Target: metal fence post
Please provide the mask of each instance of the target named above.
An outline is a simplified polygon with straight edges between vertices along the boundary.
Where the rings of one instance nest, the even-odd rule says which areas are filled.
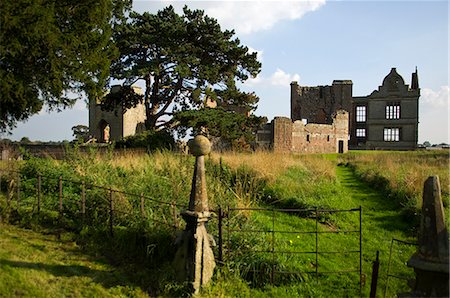
[[[276,210],[272,209],[272,262],[271,281],[272,286],[274,283],[274,279],[275,261],[275,211]]]
[[[223,221],[222,223],[223,217],[223,212],[221,207],[219,207],[218,212],[218,256],[219,264],[222,264],[223,262],[223,240],[222,229]]]
[[[59,212],[61,217],[63,214],[63,210],[62,193],[63,193],[62,188],[62,176],[59,176]]]
[[[178,228],[178,223],[176,209],[176,205],[175,201],[172,201],[171,208],[172,208],[172,212],[174,224],[175,227]]]
[[[379,264],[379,251],[377,251],[376,254],[376,259],[373,263],[372,270],[372,276],[371,285],[370,296],[371,298],[375,298],[376,296],[377,284],[378,280]]]
[[[20,172],[17,172],[17,204],[18,206],[16,207],[19,207],[20,197]]]
[[[359,206],[359,262],[360,280],[360,297],[362,294],[363,279],[362,266],[362,208],[363,207]]]
[[[112,188],[109,188],[109,197],[110,209],[109,224],[110,234],[112,238],[113,236],[113,225],[114,215],[113,211],[114,207],[113,200],[113,195]]]
[[[6,179],[6,201],[8,208],[10,204],[10,187],[11,181],[8,181],[8,179]]]
[[[41,176],[39,173],[37,183],[37,211],[38,215],[40,213],[41,201]]]
[[[85,207],[86,199],[85,186],[85,182],[83,179],[81,186],[82,186],[81,194],[81,198],[82,204],[81,206],[82,220],[84,224],[85,219],[86,205]]]
[[[389,279],[390,277],[390,269],[392,253],[394,240],[393,238],[391,241],[389,257],[388,261],[387,270],[387,274],[385,286],[384,293],[384,297],[386,297],[387,293]]]
[[[141,216],[144,220],[145,216],[144,201],[144,196],[142,192],[141,191],[140,198],[140,208]]]
[[[230,254],[230,247],[231,249],[230,242],[230,212],[230,208],[231,207],[227,206],[227,219],[226,223],[227,227],[227,256],[231,255]]]
[[[316,278],[316,282],[318,282],[318,270],[319,266],[318,261],[318,209],[319,208],[315,207],[315,220],[316,218],[315,227],[315,256],[316,266],[315,270]]]

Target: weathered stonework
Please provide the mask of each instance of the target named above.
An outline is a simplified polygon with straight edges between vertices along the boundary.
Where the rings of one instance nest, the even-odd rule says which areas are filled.
[[[308,87],[300,86],[295,81],[291,83],[291,120],[298,120],[307,119],[308,123],[331,124],[333,120],[333,114],[338,110],[342,109],[350,112],[352,105],[352,80],[334,80],[332,86],[326,86]]]
[[[370,95],[361,97],[352,97],[352,80],[334,80],[331,86],[321,86],[313,87],[299,86],[297,82],[291,82],[291,120],[298,120],[306,119],[308,123],[331,124],[333,114],[338,110],[342,109],[349,112],[349,118],[348,129],[350,138],[349,145],[355,149],[413,149],[417,148],[418,122],[418,101],[420,94],[417,69],[412,75],[411,87],[407,86],[402,78],[393,67],[389,74],[385,77],[381,86]],[[365,116],[357,118],[357,108],[363,108]]]
[[[418,236],[418,248],[415,254],[411,257],[407,263],[408,267],[413,267],[416,276],[411,293],[400,295],[410,297],[449,297],[449,244],[448,231],[446,227],[444,210],[441,195],[439,179],[437,176],[431,176],[425,181],[424,185],[422,209],[420,228]]]
[[[209,211],[206,184],[204,157],[211,151],[211,145],[208,139],[204,136],[198,135],[194,139],[189,141],[189,150],[196,158],[189,204],[188,210],[182,212],[182,216],[186,222],[186,228],[177,240],[178,249],[175,257],[174,264],[179,280],[186,281],[191,285],[193,293],[198,293],[201,287],[207,284],[213,276],[215,265],[215,260],[211,245],[215,242],[208,233],[205,225],[208,221],[211,215]]]
[[[89,125],[90,133],[96,138],[98,142],[106,142],[119,140],[124,137],[132,135],[144,131],[144,124],[146,117],[145,108],[143,104],[139,104],[135,107],[123,111],[121,107],[117,107],[116,111],[103,111],[100,106],[100,103],[92,100],[89,105]],[[142,89],[139,87],[134,86],[135,93],[143,94]],[[117,85],[111,88],[111,92],[116,92],[121,87]]]
[[[417,70],[412,76],[411,88],[406,84],[401,76],[397,73],[395,68],[392,68],[389,74],[385,77],[381,86],[369,95],[364,97],[353,97],[353,109],[350,113],[354,116],[351,116],[350,144],[352,148],[373,149],[380,149],[407,150],[416,148],[418,140],[419,104],[420,90],[418,86],[418,77]],[[366,121],[358,122],[356,115],[356,107],[365,105],[367,117]],[[399,134],[398,140],[385,140],[385,129],[393,128],[397,130]],[[398,116],[388,117],[387,108],[394,105],[398,107]],[[365,137],[357,137],[357,129],[365,129]]]
[[[313,123],[305,124],[301,121],[293,121],[286,117],[275,117],[273,121],[265,126],[257,132],[257,137],[256,144],[260,147],[271,149],[276,152],[289,152],[312,153],[344,153],[348,151],[348,113],[343,110],[339,110],[332,116],[332,124],[321,124]]]

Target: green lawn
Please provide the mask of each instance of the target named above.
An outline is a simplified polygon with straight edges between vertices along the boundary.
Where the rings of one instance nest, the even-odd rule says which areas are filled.
[[[172,232],[158,231],[158,225],[152,225],[145,229],[146,240],[133,236],[132,231],[142,234],[141,230],[128,229],[125,225],[116,227],[115,237],[106,243],[95,233],[87,234],[85,251],[96,252],[108,257],[119,256],[114,264],[122,260],[120,270],[98,258],[87,257],[69,237],[61,242],[52,235],[42,235],[10,226],[2,225],[0,231],[0,296],[46,297],[51,296],[95,297],[114,296],[144,296],[148,293],[172,297],[187,294],[183,285],[175,282],[170,272],[172,256]],[[370,187],[352,167],[338,166],[340,155],[309,155],[305,156],[292,156],[292,164],[276,172],[272,179],[261,178],[251,167],[241,171],[225,168],[223,176],[210,164],[208,170],[208,195],[212,206],[260,206],[264,207],[346,209],[362,207],[363,296],[369,296],[372,263],[380,250],[380,278],[378,284],[378,297],[382,297],[386,281],[390,245],[393,238],[414,242],[417,224],[412,217],[406,217],[398,201],[387,195],[383,189]],[[272,229],[289,232],[275,234],[275,249],[281,251],[314,251],[316,240],[313,234],[295,233],[315,229],[316,221],[314,216],[306,217],[279,212],[273,224],[271,212],[244,212],[235,218],[244,229],[264,230],[268,233],[238,234],[232,236],[233,255],[226,256],[226,265],[216,272],[212,283],[200,293],[205,297],[337,297],[358,295],[358,273],[334,275],[320,275],[317,281],[314,274],[300,274],[293,277],[276,277],[276,286],[272,286],[269,279],[272,266],[285,271],[315,271],[317,265],[314,254],[280,254],[273,258],[272,254],[256,251],[271,249]],[[187,202],[190,187],[184,187],[192,174],[190,161],[168,153],[137,158],[125,156],[121,163],[116,160],[105,163],[81,158],[70,161],[75,165],[37,160],[27,162],[28,167],[58,173],[63,168],[76,169],[91,166],[87,174],[96,173],[90,179],[108,185],[103,179],[109,178],[117,188],[133,192],[135,187],[149,195],[157,195],[179,202]],[[343,251],[359,249],[359,235],[333,234],[321,234],[318,243],[319,251]],[[318,225],[319,230],[349,230],[358,228],[358,213],[336,215],[330,214],[321,215]],[[359,256],[354,254],[342,257],[323,254],[318,257],[319,272],[352,269],[359,269]],[[391,274],[412,276],[412,269],[404,265],[414,251],[415,247],[396,244],[393,250]],[[407,291],[406,281],[390,278],[387,296],[394,297],[397,293]],[[143,248],[147,250],[135,255],[145,257],[147,267],[135,260],[128,254]],[[212,219],[207,228],[217,236],[216,221]],[[261,276],[250,273],[255,269],[266,270]],[[91,250],[90,246],[101,246],[102,250]],[[249,155],[237,155],[240,162]],[[22,195],[22,205],[28,197]],[[275,171],[266,166],[263,170]],[[267,162],[274,157],[268,156]]]
[[[241,228],[264,230],[268,233],[235,233],[234,244],[236,250],[232,250],[232,257],[249,281],[250,288],[243,292],[241,296],[273,296],[328,297],[357,296],[359,277],[357,273],[320,275],[317,283],[314,274],[303,274],[283,282],[280,278],[277,286],[271,286],[269,278],[272,264],[275,262],[277,270],[295,272],[315,271],[315,254],[277,254],[274,259],[270,253],[258,252],[271,249],[272,241],[271,229],[273,224],[276,231],[289,231],[294,233],[275,233],[275,250],[292,252],[305,251],[315,251],[315,235],[296,233],[294,231],[315,231],[315,218],[304,218],[284,213],[277,213],[273,223],[271,212],[252,211],[249,216],[250,221],[245,223]],[[397,203],[386,198],[379,191],[360,181],[349,167],[336,166],[336,181],[333,192],[329,189],[315,198],[306,198],[301,195],[302,187],[298,181],[302,180],[301,171],[292,169],[279,178],[274,187],[281,190],[281,195],[290,202],[301,199],[303,204],[314,205],[313,199],[317,200],[318,205],[325,203],[330,209],[346,209],[362,207],[363,296],[369,296],[370,289],[372,263],[375,259],[376,251],[380,251],[380,271],[377,296],[382,297],[386,283],[391,240],[395,238],[415,242],[410,233],[414,224],[405,221],[397,207]],[[344,234],[320,234],[318,242],[319,251],[340,251],[359,250],[359,234]],[[353,253],[340,255],[318,255],[319,271],[359,270],[359,255]],[[319,230],[354,230],[359,228],[359,212],[332,215],[320,220]],[[397,246],[393,250],[390,273],[401,276],[413,277],[413,270],[407,267],[405,263],[415,250],[414,246]],[[390,277],[387,297],[395,297],[397,293],[409,291],[405,281]],[[205,296],[212,297],[222,292],[223,280],[206,291]],[[265,270],[265,276],[252,275],[251,270]],[[331,195],[327,200],[321,195]],[[285,201],[281,200],[283,207],[287,205]],[[231,287],[235,292],[236,288]]]
[[[143,290],[133,283],[132,275],[109,265],[100,258],[94,258],[84,255],[76,243],[68,239],[58,239],[53,235],[47,235],[5,224],[0,224],[0,297],[148,297]]]

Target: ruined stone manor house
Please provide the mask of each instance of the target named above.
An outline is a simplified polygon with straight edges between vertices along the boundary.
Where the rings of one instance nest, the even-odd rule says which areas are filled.
[[[420,94],[417,69],[412,75],[411,86],[407,85],[393,67],[390,72],[384,79],[380,87],[367,96],[357,97],[352,96],[352,88],[353,84],[351,80],[334,80],[331,86],[321,86],[313,87],[299,86],[297,82],[291,82],[291,118],[283,117],[275,117],[273,121],[258,131],[256,142],[258,146],[273,149],[274,151],[322,153],[345,152],[349,149],[411,150],[417,148],[418,134],[418,101]]]
[[[381,86],[369,95],[361,97],[354,97],[352,93],[352,80],[334,80],[331,86],[321,86],[313,87],[299,86],[297,82],[291,82],[291,117],[276,117],[257,132],[256,141],[257,147],[271,149],[275,151],[288,152],[326,153],[345,152],[349,149],[386,149],[407,150],[416,149],[418,137],[418,101],[420,93],[417,70],[412,74],[411,86],[407,85],[393,67],[390,72],[384,79]],[[131,109],[123,110],[120,106],[113,112],[101,110],[99,102],[91,101],[89,107],[89,125],[91,133],[100,142],[108,142],[141,132],[145,129],[145,107],[141,104]],[[121,86],[113,86],[110,92],[115,92]],[[143,94],[140,87],[134,87],[136,92]]]

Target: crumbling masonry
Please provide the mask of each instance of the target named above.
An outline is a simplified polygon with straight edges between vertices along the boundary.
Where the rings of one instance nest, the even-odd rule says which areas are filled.
[[[345,152],[349,149],[378,149],[409,150],[417,148],[418,132],[418,101],[420,94],[417,69],[412,75],[411,86],[407,85],[393,67],[390,72],[384,79],[381,86],[368,96],[354,97],[352,93],[353,84],[351,80],[334,80],[331,86],[319,86],[313,87],[299,86],[297,82],[291,82],[291,118],[278,117],[257,132],[256,146],[268,148],[278,151],[322,153]]]

